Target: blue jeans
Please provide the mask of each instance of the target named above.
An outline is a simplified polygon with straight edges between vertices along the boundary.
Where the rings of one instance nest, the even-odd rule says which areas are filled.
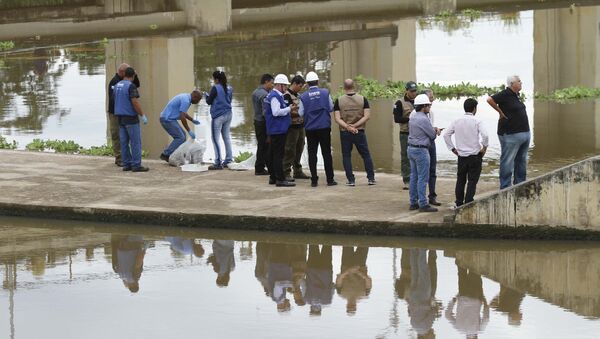
[[[139,123],[136,124],[120,125],[119,130],[120,143],[121,145],[122,161],[123,167],[137,168],[141,167],[142,150],[141,145],[141,128]]]
[[[429,189],[429,193],[428,198],[431,200],[435,200],[437,196],[435,189],[436,187],[436,181],[437,177],[436,172],[437,161],[436,146],[434,142],[432,141],[430,146],[428,150],[430,158],[429,175],[428,185]]]
[[[226,165],[232,162],[233,157],[232,154],[232,149],[230,133],[230,128],[232,117],[232,113],[227,113],[227,114],[220,116],[216,118],[212,119],[211,123],[212,133],[212,139],[214,150],[215,156],[214,165]],[[221,160],[221,151],[220,142],[221,136],[224,142],[226,155],[223,163]]]
[[[186,135],[182,128],[179,124],[177,120],[172,120],[170,121],[161,119],[160,122],[162,126],[165,130],[173,139],[169,146],[162,152],[164,155],[169,156],[181,145],[186,141]]]
[[[352,167],[351,156],[353,145],[355,145],[359,153],[363,159],[364,165],[368,180],[374,180],[374,172],[372,159],[368,147],[366,135],[364,130],[359,130],[357,134],[354,134],[347,131],[340,131],[340,136],[343,160],[343,165],[348,182],[354,182],[355,180]]]
[[[526,180],[526,176],[529,144],[531,135],[530,132],[521,132],[519,133],[498,135],[501,146],[500,169],[499,177],[500,181],[500,189],[501,189],[511,186],[511,181],[514,172],[513,184],[517,184]]]
[[[408,146],[407,154],[410,162],[410,169],[411,167],[409,188],[410,204],[414,205],[418,204],[420,208],[429,206],[426,194],[426,190],[429,178],[430,162],[429,150],[426,148],[420,148]]]

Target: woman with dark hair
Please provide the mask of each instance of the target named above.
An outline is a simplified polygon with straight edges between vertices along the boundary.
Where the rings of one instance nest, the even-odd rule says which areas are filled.
[[[216,70],[213,74],[214,84],[210,92],[206,97],[206,103],[211,106],[210,108],[212,136],[212,140],[215,154],[214,164],[209,166],[209,170],[220,170],[228,166],[232,161],[232,150],[230,134],[230,128],[232,117],[232,87],[227,85],[227,78],[224,72]],[[225,145],[225,158],[222,162],[221,153],[220,140],[221,136]]]

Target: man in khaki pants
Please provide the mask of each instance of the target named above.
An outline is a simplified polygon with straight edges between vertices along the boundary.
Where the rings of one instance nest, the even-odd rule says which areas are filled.
[[[118,67],[117,72],[110,82],[108,86],[108,91],[107,91],[109,99],[108,110],[108,118],[109,128],[113,152],[115,156],[115,164],[120,167],[122,167],[121,150],[119,135],[119,125],[118,118],[114,115],[115,102],[114,98],[113,87],[123,79],[125,74],[125,70],[130,67],[127,63],[123,63]],[[140,82],[136,73],[134,80],[132,82],[138,89],[140,86]]]
[[[298,114],[297,109],[291,111],[292,122],[288,130],[286,138],[285,151],[283,162],[284,173],[287,181],[294,181],[294,179],[307,179],[311,178],[302,172],[301,158],[304,148],[305,142],[304,119]],[[303,88],[305,81],[303,77],[299,75],[297,75],[292,78],[290,86],[283,97],[285,102],[290,106],[295,103],[296,107],[299,105],[299,91]],[[292,166],[293,168],[293,178],[292,175]]]

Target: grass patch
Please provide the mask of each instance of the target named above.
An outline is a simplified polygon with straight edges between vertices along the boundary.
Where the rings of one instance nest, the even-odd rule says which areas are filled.
[[[240,163],[252,157],[253,153],[251,152],[246,151],[244,152],[238,152],[240,153],[236,156],[233,159],[235,163]]]
[[[10,142],[5,138],[1,136],[0,137],[0,149],[16,149],[17,147],[17,142],[13,140],[14,141]]]
[[[12,41],[0,41],[0,51],[5,51],[13,49],[15,46],[14,42]]]

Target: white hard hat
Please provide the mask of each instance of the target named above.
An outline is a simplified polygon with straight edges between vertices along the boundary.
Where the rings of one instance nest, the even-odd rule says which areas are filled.
[[[420,94],[415,98],[414,103],[415,106],[420,105],[431,105],[431,103],[428,96],[425,94]]]
[[[311,71],[312,72],[307,73],[306,77],[306,81],[309,82],[315,81],[319,81],[319,78],[317,74],[316,73]]]
[[[279,74],[275,77],[274,82],[274,84],[279,84],[290,85],[290,83],[287,76],[284,74]]]

